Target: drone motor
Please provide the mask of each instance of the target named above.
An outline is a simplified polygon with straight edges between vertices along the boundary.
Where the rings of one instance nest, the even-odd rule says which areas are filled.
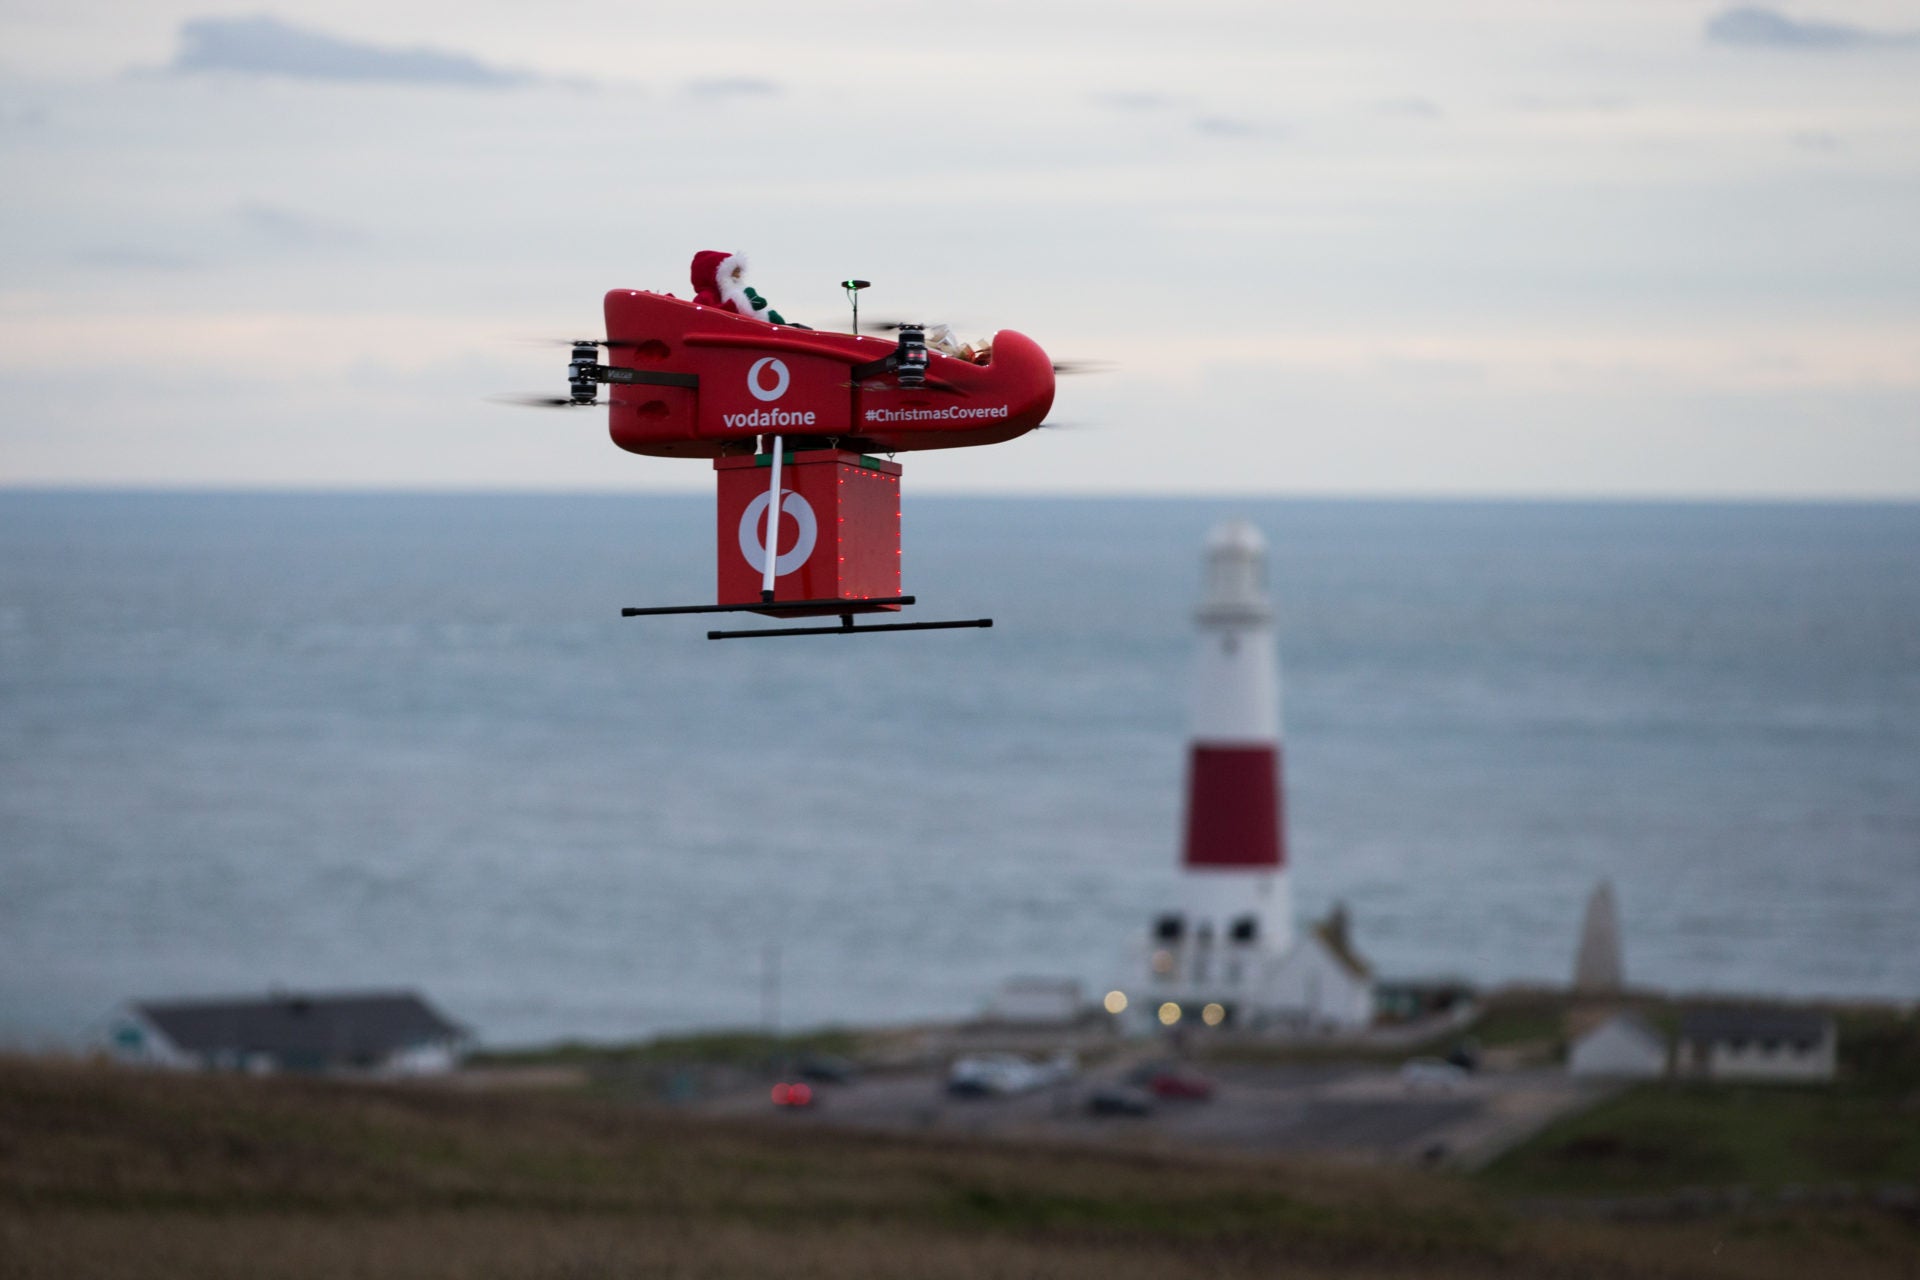
[[[920,324],[902,324],[898,331],[898,346],[896,354],[896,370],[900,386],[917,388],[925,385],[929,358],[925,338],[925,326]]]
[[[577,340],[572,343],[568,380],[572,403],[583,405],[593,405],[597,399],[598,375],[598,342]]]

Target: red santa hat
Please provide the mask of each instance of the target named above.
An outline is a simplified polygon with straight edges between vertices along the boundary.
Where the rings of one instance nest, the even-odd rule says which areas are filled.
[[[694,256],[691,268],[691,283],[695,289],[694,302],[706,305],[723,306],[747,316],[754,315],[751,303],[745,293],[745,277],[748,264],[744,254],[715,251],[700,251]]]

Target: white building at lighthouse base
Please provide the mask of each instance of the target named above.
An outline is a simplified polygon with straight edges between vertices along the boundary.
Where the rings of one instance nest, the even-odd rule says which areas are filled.
[[[1280,958],[1273,971],[1270,985],[1261,1002],[1270,1021],[1289,1025],[1301,1031],[1351,1031],[1367,1028],[1375,1014],[1373,973],[1364,960],[1352,949],[1343,912],[1337,911],[1333,917],[1312,927]]]
[[[1365,1029],[1375,1016],[1372,968],[1353,950],[1343,909],[1290,937],[1262,938],[1258,917],[1250,914],[1229,922],[1223,936],[1210,919],[1171,913],[1159,917],[1144,965],[1145,980],[1121,988],[1129,1013],[1138,1025],[1223,1026],[1240,1030],[1286,1034],[1337,1034]],[[1243,890],[1238,899],[1243,905],[1255,896]]]

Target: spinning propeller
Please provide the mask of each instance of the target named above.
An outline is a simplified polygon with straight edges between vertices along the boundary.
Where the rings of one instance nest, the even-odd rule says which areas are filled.
[[[567,397],[540,396],[529,394],[500,394],[486,397],[492,403],[528,407],[587,408],[604,408],[609,402],[596,399],[590,400],[580,400]]]
[[[1109,371],[1113,366],[1109,361],[1063,360],[1052,362],[1052,368],[1056,376],[1075,376]],[[871,331],[897,333],[904,328],[928,328],[932,326],[894,319],[874,320],[865,321],[865,329]]]
[[[604,383],[626,384],[638,381],[660,381],[674,378],[678,375],[645,374],[623,369],[611,369],[599,363],[597,348],[622,349],[637,348],[643,344],[630,340],[595,339],[553,340],[535,340],[568,347],[571,351],[568,379],[570,394],[566,397],[513,394],[489,397],[493,402],[528,407],[600,407],[603,403],[598,398],[598,387]]]

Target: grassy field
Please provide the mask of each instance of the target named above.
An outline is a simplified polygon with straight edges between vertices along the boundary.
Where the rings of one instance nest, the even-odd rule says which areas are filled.
[[[476,1066],[572,1065],[593,1069],[640,1065],[669,1067],[690,1064],[722,1065],[759,1068],[778,1060],[809,1054],[853,1055],[860,1052],[871,1035],[832,1027],[820,1030],[781,1036],[747,1030],[708,1032],[658,1037],[651,1040],[608,1044],[567,1041],[558,1044],[478,1053],[469,1061]]]
[[[583,1095],[484,1094],[445,1089],[139,1074],[79,1064],[0,1059],[0,1276],[125,1278],[402,1277],[868,1277],[1499,1276],[1910,1277],[1920,1253],[1920,1223],[1869,1209],[1771,1211],[1678,1224],[1632,1225],[1516,1218],[1479,1187],[1423,1175],[1140,1151],[1122,1152],[851,1135],[765,1123],[725,1125]]]
[[[1920,1019],[1885,1009],[1856,1009],[1838,1014],[1839,1074],[1831,1084],[1796,1086],[1659,1082],[1639,1086],[1583,1114],[1559,1122],[1495,1162],[1482,1175],[1489,1185],[1508,1191],[1544,1194],[1641,1194],[1689,1187],[1738,1185],[1762,1191],[1789,1186],[1920,1184]],[[1646,1014],[1659,1025],[1664,1011],[1650,1008]],[[1665,1021],[1677,1024],[1677,1013],[1668,1010]]]
[[[1920,1113],[1856,1091],[1804,1087],[1653,1084],[1637,1087],[1577,1117],[1561,1122],[1491,1165],[1482,1175],[1492,1185],[1509,1191],[1546,1194],[1639,1194],[1691,1187],[1737,1185],[1762,1190],[1791,1186],[1920,1184]]]

